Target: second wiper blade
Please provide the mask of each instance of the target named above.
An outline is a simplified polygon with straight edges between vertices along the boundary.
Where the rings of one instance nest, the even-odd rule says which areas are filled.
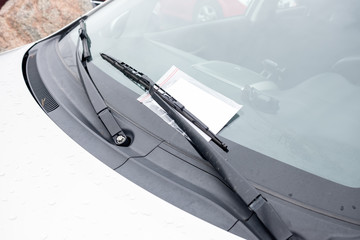
[[[101,57],[121,72],[135,83],[144,90],[149,92],[155,101],[158,102],[157,98],[153,96],[159,97],[198,128],[208,136],[210,137],[213,142],[226,152],[228,152],[228,146],[220,140],[205,124],[189,111],[178,101],[153,81],[149,77],[133,68],[125,63],[118,61],[111,57],[101,52]]]
[[[259,220],[261,224],[244,222],[260,239],[277,239],[281,240],[296,239],[270,203],[249,183],[247,179],[240,174],[231,164],[228,160],[217,151],[184,119],[178,113],[184,116],[185,108],[144,74],[139,72],[125,63],[117,61],[106,54],[101,54],[102,57],[129,78],[144,89],[148,91],[153,98],[169,115],[189,137],[197,150],[214,168],[242,201],[247,205],[248,209],[252,211]],[[227,147],[221,141],[215,142],[217,138],[211,139],[226,151]],[[178,108],[173,106],[178,104]]]

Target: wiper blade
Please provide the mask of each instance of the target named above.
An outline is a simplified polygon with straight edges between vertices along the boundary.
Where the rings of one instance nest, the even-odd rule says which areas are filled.
[[[101,57],[121,72],[135,83],[144,90],[149,92],[153,99],[158,102],[157,98],[153,96],[156,96],[160,98],[179,113],[192,123],[199,129],[207,135],[217,145],[226,152],[229,152],[227,145],[218,138],[204,123],[184,107],[184,106],[158,85],[147,76],[140,72],[123,62],[118,61],[111,57],[101,52]]]
[[[255,228],[266,228],[274,238],[283,240],[295,238],[286,225],[269,202],[230,164],[228,160],[211,146],[193,127],[178,114],[179,113],[183,115],[181,111],[179,112],[177,108],[174,108],[173,104],[179,104],[180,109],[184,109],[181,104],[172,100],[168,101],[169,96],[158,86],[147,76],[123,62],[118,61],[111,57],[102,53],[101,56],[113,66],[123,73],[126,76],[144,89],[149,91],[150,94],[153,98],[168,114],[185,133],[186,133],[193,143],[196,149],[219,173],[223,179],[232,189],[237,195],[248,207],[253,212],[254,212],[263,225],[256,225]],[[255,229],[252,225],[248,227],[261,239],[269,239],[268,235],[259,229]]]
[[[127,145],[130,140],[129,140],[111,112],[109,108],[106,104],[101,94],[97,88],[90,75],[87,70],[87,63],[91,61],[92,59],[90,48],[91,46],[91,42],[86,30],[86,26],[83,20],[80,21],[79,36],[79,40],[81,40],[83,49],[82,57],[80,59],[79,52],[79,42],[76,50],[76,56],[77,66],[80,77],[83,81],[86,92],[91,103],[97,115],[111,136],[115,144],[121,146]]]

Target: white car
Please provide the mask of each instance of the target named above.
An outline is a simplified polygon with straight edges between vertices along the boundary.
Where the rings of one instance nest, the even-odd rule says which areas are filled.
[[[238,237],[193,216],[169,204],[132,183],[103,164],[72,140],[46,116],[34,99],[25,83],[21,70],[22,60],[30,45],[22,47],[5,53],[0,54],[0,69],[1,73],[0,86],[1,103],[0,138],[1,149],[0,154],[0,240],[35,239],[146,239],[239,239]]]
[[[0,239],[239,239],[360,239],[360,90],[359,86],[360,40],[360,1],[296,1],[296,6],[281,8],[278,0],[251,0],[243,15],[200,23],[170,19],[157,10],[158,0],[118,0],[106,2],[58,32],[40,41],[0,55],[0,94],[1,100],[0,137]]]

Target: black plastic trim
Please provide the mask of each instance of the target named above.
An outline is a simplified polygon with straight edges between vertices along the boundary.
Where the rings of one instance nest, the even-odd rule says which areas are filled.
[[[31,88],[33,95],[37,101],[40,106],[42,107],[45,112],[49,113],[53,111],[59,107],[59,105],[52,96],[47,89],[44,84],[37,70],[37,62],[35,58],[36,54],[32,52],[30,52],[28,59],[26,68],[27,70],[28,82],[28,86]]]

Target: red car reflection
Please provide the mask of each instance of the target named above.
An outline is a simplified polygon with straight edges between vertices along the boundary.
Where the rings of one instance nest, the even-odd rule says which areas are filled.
[[[241,15],[245,13],[247,7],[251,0],[159,0],[156,6],[155,10],[158,14],[182,19],[188,21],[202,22],[209,21],[225,17],[229,17]],[[105,1],[106,0],[90,0],[94,7],[95,6]]]
[[[234,16],[243,15],[245,12],[250,0],[159,0],[158,5],[158,13],[162,15],[166,15],[175,17],[180,18],[184,20],[190,21],[203,22],[225,17],[230,17]]]

